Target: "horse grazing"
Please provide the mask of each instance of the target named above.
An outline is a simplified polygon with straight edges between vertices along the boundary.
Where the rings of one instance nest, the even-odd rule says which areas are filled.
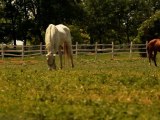
[[[57,25],[50,24],[47,28],[46,30],[45,37],[45,41],[47,52],[47,62],[49,69],[49,70],[56,69],[55,58],[57,52],[58,52],[60,59],[60,64],[62,70],[62,47],[64,50],[64,54],[66,54],[71,60],[72,67],[74,67],[73,61],[72,44],[70,30],[69,28],[61,24]]]
[[[149,62],[151,66],[151,60],[153,60],[155,65],[156,66],[157,66],[156,59],[157,51],[159,51],[160,53],[160,39],[154,39],[150,41],[147,45],[147,49],[149,61]],[[153,55],[153,53],[154,53],[154,54]]]

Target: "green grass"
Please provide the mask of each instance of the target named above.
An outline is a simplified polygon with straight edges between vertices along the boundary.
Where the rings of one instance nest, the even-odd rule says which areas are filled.
[[[1,70],[0,73],[0,120],[136,120],[160,120],[160,67],[149,66],[148,59],[144,58],[134,57],[132,59],[128,59],[128,57],[121,55],[117,55],[115,59],[111,60],[109,55],[98,55],[96,61],[94,55],[82,55],[75,59],[75,68],[71,69],[69,64],[62,70],[48,71],[45,56],[26,58],[23,62],[18,58],[8,58],[1,62],[0,65]]]

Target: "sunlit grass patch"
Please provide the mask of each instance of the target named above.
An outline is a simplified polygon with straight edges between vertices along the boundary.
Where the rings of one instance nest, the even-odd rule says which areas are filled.
[[[147,120],[154,119],[159,119],[160,115],[160,80],[159,67],[149,66],[148,64],[148,60],[144,58],[128,59],[124,58],[124,57],[112,60],[108,56],[102,55],[98,55],[96,61],[94,56],[83,55],[74,60],[75,64],[75,68],[71,69],[69,65],[66,65],[64,69],[58,69],[55,71],[48,71],[45,56],[30,58],[25,58],[22,64],[16,64],[20,59],[9,60],[9,58],[0,64],[1,69],[0,74],[0,120],[13,119],[18,120],[25,119],[29,120],[38,119],[47,119],[45,120],[55,119],[59,120],[66,119],[108,119],[147,119]],[[57,63],[59,62],[57,57]]]

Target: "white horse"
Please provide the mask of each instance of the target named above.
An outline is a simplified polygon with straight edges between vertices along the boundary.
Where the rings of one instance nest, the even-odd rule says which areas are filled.
[[[73,61],[72,44],[70,30],[69,28],[61,24],[54,26],[56,25],[50,24],[46,30],[45,37],[45,41],[47,52],[47,63],[49,67],[49,70],[56,69],[55,58],[57,52],[58,52],[60,59],[60,64],[62,70],[62,47],[64,50],[64,54],[66,54],[71,60],[72,67],[74,67]]]

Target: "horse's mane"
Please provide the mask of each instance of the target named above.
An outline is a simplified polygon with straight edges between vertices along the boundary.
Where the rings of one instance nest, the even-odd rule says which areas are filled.
[[[57,40],[58,34],[57,36],[57,31],[58,31],[56,27],[54,26],[56,25],[50,24],[46,30],[45,40],[47,51],[48,49],[48,54],[53,53],[54,52],[54,48],[56,48],[55,45],[56,44],[55,40]]]

